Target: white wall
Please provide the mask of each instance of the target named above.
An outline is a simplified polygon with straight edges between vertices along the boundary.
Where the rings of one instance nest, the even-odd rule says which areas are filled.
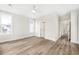
[[[7,35],[8,34],[0,34],[0,42],[8,41],[17,39],[27,37],[32,36],[29,32],[29,18],[23,16],[17,15],[12,14],[12,33]]]
[[[72,11],[71,14],[71,42],[78,43],[77,38],[77,11]]]
[[[48,15],[41,17],[37,19],[37,23],[36,34],[38,36],[40,36],[40,30],[41,26],[40,25],[43,21],[46,22],[45,25],[45,38],[48,39],[55,41],[58,39],[58,15],[54,14],[53,15],[51,14],[49,15]]]
[[[29,18],[23,17],[24,16],[13,15],[13,34],[14,36],[12,37],[24,37],[22,36],[26,37],[27,35],[27,38],[30,34],[29,33]]]
[[[77,40],[79,45],[79,9],[77,12],[78,15],[77,19],[78,17],[77,22],[77,32],[78,30],[77,35]]]

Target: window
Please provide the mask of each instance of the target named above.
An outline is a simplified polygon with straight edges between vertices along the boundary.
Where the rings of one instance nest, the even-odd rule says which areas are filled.
[[[11,29],[12,25],[11,27],[12,21],[11,17],[12,19],[11,15],[6,14],[2,14],[1,16],[0,14],[0,33],[5,34],[6,33],[7,34],[11,33]]]

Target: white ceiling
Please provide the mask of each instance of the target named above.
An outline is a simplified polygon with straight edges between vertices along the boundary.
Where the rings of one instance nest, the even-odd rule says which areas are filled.
[[[33,6],[33,4],[12,4],[11,8],[8,4],[0,4],[0,10],[3,11],[11,12],[12,13],[22,15],[27,17],[31,17],[32,18],[36,16],[37,17],[43,16],[51,13],[53,14],[56,13],[60,15],[66,14],[68,12],[79,8],[79,5],[77,4],[38,4],[36,5],[37,9],[37,12],[35,16],[34,16],[32,12]]]

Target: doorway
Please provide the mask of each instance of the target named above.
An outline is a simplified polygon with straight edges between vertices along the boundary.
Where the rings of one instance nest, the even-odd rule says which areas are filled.
[[[59,37],[61,37],[65,36],[70,43],[71,39],[71,19],[69,18],[65,18],[67,17],[59,19]]]
[[[46,28],[45,23],[47,22],[44,21],[40,23],[40,37],[45,38],[45,26]]]

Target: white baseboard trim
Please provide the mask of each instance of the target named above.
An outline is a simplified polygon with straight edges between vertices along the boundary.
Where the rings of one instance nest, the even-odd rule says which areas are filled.
[[[33,36],[22,36],[18,37],[14,37],[13,39],[13,37],[9,39],[1,40],[0,43],[8,41],[16,40],[26,38],[31,37]]]

